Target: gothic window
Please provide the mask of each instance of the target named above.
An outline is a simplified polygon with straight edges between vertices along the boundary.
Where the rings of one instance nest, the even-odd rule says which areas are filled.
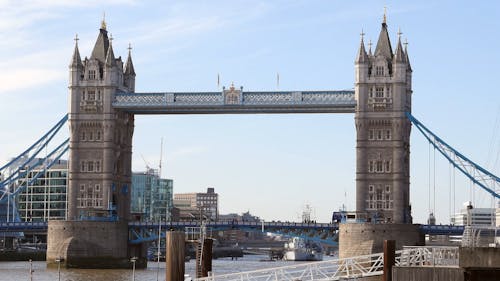
[[[373,98],[373,88],[370,88],[369,91],[369,97],[372,98]]]
[[[373,192],[374,188],[374,186],[373,185],[369,185],[369,192]],[[372,195],[371,194],[371,199],[374,199],[372,197],[374,196]]]
[[[85,184],[81,184],[80,187],[80,191],[84,191],[85,189]]]
[[[374,172],[374,161],[369,161],[369,172],[372,173]],[[373,186],[370,186],[370,188],[371,190],[369,191],[373,191]]]
[[[377,98],[383,98],[384,96],[384,87],[376,87],[376,92],[375,94]]]
[[[384,74],[384,67],[382,66],[376,66],[375,73],[376,71],[375,75],[378,76],[383,76]]]
[[[390,161],[386,161],[385,164],[385,172],[389,173],[390,171]]]
[[[374,140],[374,131],[375,130],[371,129],[370,128],[369,133],[368,139],[370,140]]]
[[[376,162],[376,172],[383,172],[383,164],[381,160],[377,161]]]
[[[101,91],[99,90],[97,94],[97,100],[101,100]]]
[[[94,170],[94,163],[93,161],[89,161],[88,164],[88,172],[93,172]]]
[[[95,185],[95,190],[96,192],[100,191],[100,185],[98,184]]]
[[[98,130],[96,133],[96,139],[97,141],[101,140],[101,131]]]
[[[100,161],[96,161],[95,165],[96,171],[96,172],[100,172]]]
[[[86,166],[86,162],[85,161],[81,161],[81,172],[85,172],[86,168],[85,170]]]
[[[95,92],[94,90],[90,91],[89,89],[87,96],[87,99],[90,101],[94,101],[95,99]]]
[[[89,70],[88,75],[88,79],[91,80],[95,80],[96,78],[96,71],[94,70]]]
[[[382,131],[381,130],[377,130],[377,140],[382,140]]]
[[[387,140],[391,140],[391,130],[386,130],[385,139]]]
[[[86,137],[85,131],[82,131],[81,134],[81,140],[84,141],[85,141]]]
[[[93,132],[89,132],[89,140],[92,141],[93,141]]]
[[[385,192],[388,193],[390,192],[390,187],[391,186],[387,185],[385,187]]]

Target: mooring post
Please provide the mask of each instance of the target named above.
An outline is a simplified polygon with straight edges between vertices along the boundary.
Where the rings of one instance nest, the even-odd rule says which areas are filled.
[[[177,281],[184,280],[185,268],[185,233],[180,231],[170,231],[166,233],[166,281]]]
[[[392,267],[394,266],[395,262],[395,240],[384,240],[383,251],[383,257],[384,261],[383,270],[383,276],[382,280],[385,281],[392,281]]]
[[[197,245],[198,249],[196,252],[196,268],[197,278],[208,277],[208,272],[212,272],[212,250],[213,240],[211,239],[203,239]],[[204,244],[199,244],[202,243]]]

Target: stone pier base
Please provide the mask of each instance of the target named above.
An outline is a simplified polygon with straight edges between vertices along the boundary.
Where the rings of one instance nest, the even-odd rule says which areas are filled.
[[[405,224],[383,224],[361,223],[342,223],[339,228],[339,257],[342,258],[379,253],[383,252],[383,240],[396,240],[396,250],[400,249],[404,246],[421,246],[425,245],[425,236],[419,233],[419,225]]]
[[[133,264],[129,261],[131,257],[138,257],[136,264],[136,268],[145,268],[147,265],[144,246],[138,245],[128,245],[128,226],[126,222],[72,221],[49,221],[48,225],[47,240],[47,255],[46,260],[49,267],[58,265],[60,258],[62,267],[71,268],[91,268],[100,269],[123,268],[131,268]]]

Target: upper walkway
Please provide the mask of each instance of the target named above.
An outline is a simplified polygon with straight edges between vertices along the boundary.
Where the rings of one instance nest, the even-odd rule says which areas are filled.
[[[137,114],[225,114],[274,113],[354,113],[356,102],[354,96],[354,91],[347,90],[333,91],[276,91],[248,92],[232,87],[230,89],[219,92],[171,92],[149,93],[128,93],[120,92],[115,95],[113,103],[114,108]]]

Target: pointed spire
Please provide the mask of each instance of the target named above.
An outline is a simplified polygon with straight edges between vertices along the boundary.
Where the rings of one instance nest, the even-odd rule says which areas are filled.
[[[75,45],[74,52],[72,57],[70,66],[80,67],[83,66],[80,55],[78,47],[78,36],[76,33],[75,38]]]
[[[405,45],[404,51],[406,58],[407,66],[407,70],[412,71],[410,62],[408,54],[408,49],[407,51],[408,42],[406,38],[405,41],[404,45]]]
[[[384,16],[384,21],[383,21],[381,30],[379,36],[374,55],[377,57],[378,56],[382,56],[386,58],[387,59],[392,59],[392,54],[393,54],[391,45],[388,33],[385,13]]]
[[[116,63],[114,54],[112,46],[112,41],[113,39],[112,34],[109,40],[109,46],[107,51],[106,58],[105,62],[107,66],[116,66]]]
[[[365,49],[364,42],[364,36],[365,34],[362,29],[361,35],[360,33],[361,37],[359,51],[356,59],[356,63],[359,63],[368,62],[368,56]]]
[[[124,74],[127,75],[131,75],[135,76],[135,72],[134,67],[132,61],[131,54],[131,50],[132,48],[130,43],[129,42],[128,52],[128,56],[125,67],[125,71]]]
[[[109,42],[106,27],[104,20],[102,21],[101,26],[99,34],[93,49],[90,59],[97,59],[102,62],[105,62],[106,56],[108,52]]]
[[[395,60],[395,62],[405,62],[406,60],[406,56],[404,53],[401,42],[401,37],[402,33],[400,29],[398,29],[398,41],[394,58]]]
[[[372,42],[370,38],[368,45],[369,47],[368,55],[371,56],[372,56]]]
[[[106,30],[107,26],[105,20],[105,12],[103,12],[103,18],[101,22],[101,29]]]

